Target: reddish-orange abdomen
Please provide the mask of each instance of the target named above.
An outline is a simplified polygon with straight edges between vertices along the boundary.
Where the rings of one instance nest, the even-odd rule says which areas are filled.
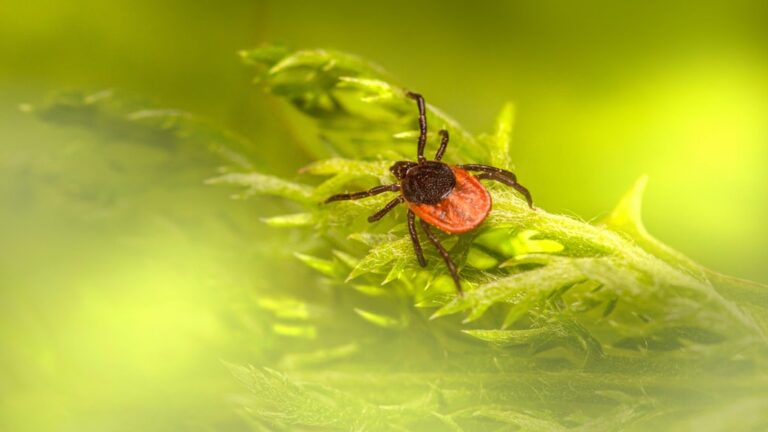
[[[481,224],[486,218],[490,211],[492,203],[491,196],[477,178],[460,168],[451,166],[456,179],[456,184],[450,194],[434,205],[408,202],[410,209],[421,219],[447,233],[464,233],[472,230]]]

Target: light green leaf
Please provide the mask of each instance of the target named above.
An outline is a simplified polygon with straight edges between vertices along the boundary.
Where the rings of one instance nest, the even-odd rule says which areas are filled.
[[[405,259],[414,260],[411,243],[409,238],[401,238],[399,240],[381,244],[372,248],[347,277],[347,282],[364,274],[372,272],[379,272],[386,268],[388,264],[394,261],[392,268],[397,268]],[[391,273],[389,269],[386,273]]]
[[[367,321],[371,323],[380,327],[387,328],[398,328],[404,326],[398,319],[384,315],[375,313],[361,309],[355,307],[354,311],[361,317]]]
[[[473,413],[474,417],[483,417],[496,420],[507,424],[514,425],[521,431],[532,432],[554,432],[567,431],[568,429],[544,415],[537,417],[514,410],[504,409],[483,408]]]
[[[294,255],[305,264],[311,268],[327,276],[331,276],[332,277],[336,275],[338,271],[338,267],[336,263],[332,261],[323,259],[309,255],[296,252],[295,251]]]
[[[464,333],[481,340],[493,343],[495,345],[503,346],[524,345],[529,345],[539,339],[544,335],[551,333],[552,329],[541,327],[522,330],[463,330]]]
[[[394,163],[390,161],[373,161],[371,162],[337,158],[314,162],[301,169],[301,173],[307,173],[317,175],[350,174],[357,177],[374,176],[380,179],[392,179],[388,168]]]
[[[565,285],[570,285],[585,279],[582,270],[570,260],[562,260],[554,261],[548,265],[538,268],[498,279],[480,286],[461,297],[456,298],[435,313],[431,318],[452,314],[468,309],[470,313],[466,319],[466,323],[480,318],[488,308],[497,303],[506,303],[513,304],[523,301],[530,307],[535,300],[543,297]]]
[[[260,297],[256,302],[259,307],[272,312],[279,318],[305,320],[309,318],[309,311],[306,303],[295,299],[285,298],[280,298]]]
[[[291,425],[301,428],[333,428],[347,430],[380,430],[392,417],[378,407],[359,398],[322,385],[308,385],[268,368],[250,368],[228,365],[231,372],[251,393],[254,399],[250,408],[259,416],[279,425]]]
[[[243,186],[248,188],[243,192],[234,196],[237,198],[245,198],[259,194],[277,196],[305,203],[311,202],[311,188],[307,186],[281,179],[277,177],[253,172],[249,173],[229,173],[207,180],[205,184],[218,185],[230,185]]]
[[[356,284],[352,286],[356,290],[362,293],[367,295],[376,297],[377,296],[384,296],[392,294],[392,290],[384,287],[371,285],[366,285]]]
[[[347,358],[354,355],[360,351],[360,346],[355,343],[351,343],[331,348],[315,350],[310,352],[295,353],[287,354],[281,361],[282,367],[289,369],[295,369],[301,367],[312,366],[325,363]]]
[[[499,262],[496,258],[489,254],[476,247],[469,248],[469,251],[466,260],[466,264],[477,269],[484,270],[492,269],[497,266]]]
[[[317,330],[315,326],[309,325],[297,325],[274,323],[272,326],[272,331],[276,334],[283,336],[307,339],[315,339],[317,336]]]
[[[535,230],[524,230],[512,239],[511,243],[516,256],[529,254],[546,253],[555,253],[563,251],[564,247],[562,244],[554,240],[546,239],[532,239],[540,233]]]
[[[359,99],[364,102],[386,102],[391,101],[402,96],[403,90],[395,87],[384,81],[376,79],[371,79],[352,77],[344,77],[342,76],[338,85],[340,89],[353,89],[359,91],[364,94]]]
[[[265,223],[273,227],[288,228],[312,226],[316,222],[313,213],[298,213],[296,214],[286,215],[264,218],[260,219]]]
[[[107,89],[91,93],[78,91],[57,93],[46,102],[39,104],[22,104],[22,112],[33,114],[48,122],[64,125],[75,125],[89,128],[111,140],[132,139],[142,144],[164,148],[171,151],[188,146],[196,146],[207,150],[229,165],[238,169],[253,170],[253,164],[250,159],[253,143],[243,136],[216,125],[206,118],[177,109],[165,109],[153,107],[147,101],[124,92],[112,89]]]
[[[515,106],[511,103],[505,103],[496,120],[496,128],[493,140],[493,144],[489,149],[491,164],[504,169],[509,169],[511,166],[510,150],[515,117]]]
[[[333,254],[337,258],[347,266],[351,268],[356,267],[359,262],[359,259],[348,253],[334,249]]]

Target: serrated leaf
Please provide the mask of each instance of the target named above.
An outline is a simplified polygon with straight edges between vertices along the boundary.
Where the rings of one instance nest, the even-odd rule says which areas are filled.
[[[146,145],[153,145],[172,150],[179,144],[195,145],[208,150],[228,164],[239,169],[253,169],[253,165],[249,159],[250,151],[254,146],[247,138],[215,124],[203,117],[182,110],[152,107],[146,100],[112,88],[91,93],[80,91],[61,92],[54,95],[45,103],[37,104],[22,104],[23,112],[33,114],[46,121],[52,123],[85,127],[113,139],[121,140],[129,138]]]
[[[390,270],[387,275],[382,282],[382,285],[385,285],[393,281],[401,278],[405,270],[406,262],[402,259],[398,259],[395,263]]]
[[[348,239],[357,241],[367,246],[372,247],[386,243],[394,242],[402,237],[397,236],[390,233],[386,234],[379,234],[364,232],[359,232],[348,235]]]
[[[332,175],[342,173],[356,177],[373,176],[383,179],[392,180],[389,168],[393,163],[392,161],[363,161],[337,158],[331,159],[321,160],[310,164],[301,169],[301,172],[316,175]]]
[[[469,296],[465,293],[464,295],[456,298],[444,305],[430,316],[430,320],[432,320],[445,316],[457,313],[469,308],[478,307],[479,305],[477,299]]]
[[[378,272],[385,268],[389,263],[395,261],[392,268],[386,272],[390,275],[393,268],[397,268],[405,259],[412,259],[412,248],[410,238],[402,238],[395,241],[380,244],[371,249],[368,253],[358,264],[348,276],[347,281],[354,279],[364,274],[372,272]]]
[[[552,291],[566,285],[575,283],[585,279],[583,271],[569,260],[556,260],[545,266],[509,276],[484,284],[466,293],[461,297],[455,299],[436,312],[432,318],[451,314],[470,309],[470,313],[464,322],[472,321],[481,317],[489,307],[497,303],[515,303],[525,298],[530,293],[536,293],[536,299],[545,296]]]
[[[322,385],[311,385],[292,379],[286,375],[268,368],[250,368],[228,365],[231,372],[251,393],[254,398],[251,409],[259,416],[280,425],[292,425],[298,429],[313,428],[340,428],[344,430],[378,430],[390,422],[393,416],[388,414],[377,406],[359,398]]]
[[[205,184],[218,185],[228,185],[243,186],[247,188],[245,191],[237,195],[238,198],[246,198],[258,194],[277,196],[305,203],[312,203],[311,196],[312,191],[310,187],[296,183],[284,180],[274,176],[253,172],[249,173],[229,173],[207,180]]]

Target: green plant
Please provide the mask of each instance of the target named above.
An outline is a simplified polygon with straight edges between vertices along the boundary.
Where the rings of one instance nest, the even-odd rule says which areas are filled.
[[[606,220],[596,224],[528,208],[524,201],[504,187],[489,185],[494,201],[493,213],[479,231],[460,236],[442,236],[460,266],[466,295],[458,298],[438,256],[430,250],[426,270],[416,264],[401,213],[369,226],[364,218],[386,202],[386,196],[322,206],[327,195],[391,181],[388,168],[393,161],[412,157],[416,134],[413,104],[381,69],[351,55],[324,50],[296,51],[271,46],[240,53],[244,62],[257,68],[259,84],[312,119],[308,148],[319,160],[301,169],[301,183],[254,171],[246,139],[217,129],[193,116],[175,111],[142,109],[111,97],[70,96],[33,109],[46,118],[69,119],[84,114],[123,128],[163,131],[187,141],[203,142],[224,158],[228,171],[208,180],[208,184],[238,187],[240,198],[271,194],[291,202],[291,213],[263,218],[268,225],[303,232],[307,249],[294,252],[297,259],[318,272],[318,283],[287,294],[278,288],[260,293],[251,313],[263,315],[274,339],[292,341],[275,345],[271,369],[228,365],[234,374],[252,393],[242,401],[255,430],[535,430],[643,430],[661,425],[673,429],[719,430],[719,424],[757,429],[768,426],[768,381],[765,376],[768,295],[764,286],[723,276],[702,267],[647,234],[639,215],[646,178],[640,178]],[[431,128],[448,128],[453,140],[445,159],[454,163],[479,162],[509,168],[509,146],[514,117],[513,105],[504,106],[492,134],[474,137],[436,108],[428,106]]]

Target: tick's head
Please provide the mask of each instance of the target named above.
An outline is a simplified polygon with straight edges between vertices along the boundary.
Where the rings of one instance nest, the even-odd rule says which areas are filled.
[[[403,180],[405,177],[409,169],[419,164],[415,162],[407,161],[397,161],[389,168],[390,172],[399,180]]]

